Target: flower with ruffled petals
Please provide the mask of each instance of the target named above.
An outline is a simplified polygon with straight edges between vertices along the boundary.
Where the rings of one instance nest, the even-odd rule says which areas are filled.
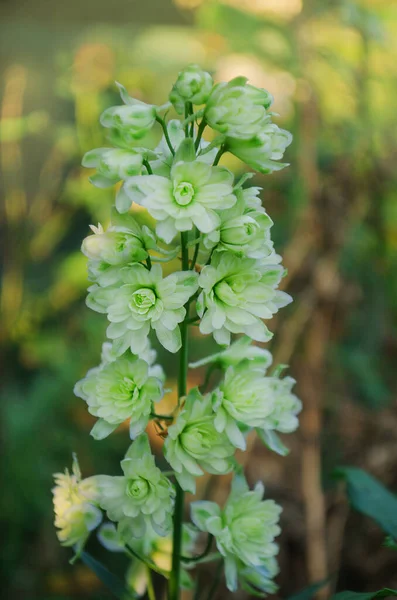
[[[116,148],[99,148],[87,152],[84,156],[82,161],[82,165],[87,168],[95,168],[97,172],[88,179],[95,187],[104,188],[111,187],[119,181],[124,180],[131,176],[140,175],[144,158],[139,150],[128,150]]]
[[[279,162],[282,158],[286,148],[292,143],[292,134],[285,130],[279,128],[276,124],[268,123],[253,138],[244,140],[227,138],[227,149],[238,158],[256,170],[265,174],[282,169],[288,165],[288,163]]]
[[[130,435],[132,439],[144,431],[148,423],[153,407],[153,402],[159,401],[162,396],[162,384],[160,380],[148,374],[149,367],[147,362],[133,355],[129,356],[125,355],[111,362],[90,370],[85,378],[76,383],[74,393],[87,402],[89,412],[99,418],[90,434],[96,439],[102,439],[108,436],[121,423],[129,418],[130,424]]]
[[[95,487],[89,479],[82,480],[77,458],[74,456],[73,462],[72,475],[66,470],[64,474],[58,473],[54,475],[56,486],[52,489],[55,518],[55,526],[58,528],[57,535],[60,542],[63,546],[76,546],[77,552],[82,549],[91,531],[97,527],[102,519],[102,513],[95,505],[94,500],[96,493]]]
[[[248,361],[247,365],[250,370],[255,369],[264,372],[272,363],[272,357],[269,351],[256,345],[252,345],[252,339],[247,336],[242,336],[227,348],[219,352],[208,356],[198,361],[189,364],[189,368],[198,368],[208,364],[218,364],[221,368],[226,369],[230,366],[235,366],[244,360]]]
[[[148,522],[159,536],[163,536],[170,532],[172,524],[172,516],[175,492],[173,485],[155,464],[155,459],[151,452],[148,438],[146,434],[142,434],[131,445],[124,458],[121,462],[123,476],[115,476],[99,475],[91,478],[98,490],[97,496],[99,504],[106,512],[109,519],[118,523],[121,530],[132,528],[134,532],[134,537],[143,537]]]
[[[247,77],[237,77],[226,83],[218,83],[213,89],[206,106],[204,117],[210,127],[229,137],[235,138],[238,143],[242,140],[249,140],[259,133],[271,118],[267,112],[273,101],[273,96],[266,90],[247,84]]]
[[[107,330],[107,337],[113,340],[113,350],[118,355],[122,355],[129,347],[134,354],[140,354],[146,346],[150,328],[154,329],[160,343],[168,350],[174,353],[178,351],[181,345],[179,323],[183,321],[186,313],[184,306],[197,289],[197,274],[191,271],[173,273],[165,278],[162,277],[162,268],[158,265],[153,265],[150,271],[140,264],[135,265],[120,270],[121,284],[102,288],[95,286],[91,286],[87,299],[87,305],[98,312],[107,313],[110,324]]]
[[[190,148],[193,142],[190,138],[182,142],[185,149],[176,155],[169,178],[156,175],[150,175],[130,178],[125,185],[125,191],[131,200],[144,206],[157,221],[156,232],[160,238],[169,243],[178,232],[189,231],[195,226],[203,233],[209,233],[218,227],[220,223],[220,218],[216,211],[229,208],[235,204],[236,198],[233,192],[233,174],[223,167],[213,167],[200,160],[179,160],[180,157],[189,157]],[[128,210],[130,205],[116,204],[120,212]]]
[[[212,258],[210,265],[203,267],[199,279],[199,285],[203,290],[197,301],[197,312],[202,319],[200,325],[200,331],[205,334],[213,333],[215,340],[220,344],[230,344],[230,333],[244,333],[256,341],[267,341],[273,336],[264,324],[261,319],[269,319],[282,307],[289,303],[291,299],[289,295],[276,289],[284,273],[284,269],[279,265],[268,265],[254,259],[239,257],[230,252],[216,252]]]
[[[236,591],[238,582],[238,572],[242,565],[255,569],[269,566],[269,560],[274,559],[278,552],[278,547],[274,542],[274,538],[279,535],[280,531],[278,524],[281,508],[272,500],[262,500],[264,491],[263,483],[259,482],[255,486],[254,490],[250,491],[243,475],[236,475],[233,481],[231,493],[223,510],[215,502],[201,501],[191,503],[191,514],[194,524],[202,531],[206,531],[214,536],[219,552],[224,556],[226,581],[229,590]]]
[[[222,474],[229,472],[233,466],[233,456],[235,449],[228,439],[226,434],[219,433],[214,426],[214,415],[210,396],[202,397],[198,390],[194,389],[187,396],[183,410],[178,416],[175,423],[168,428],[168,433],[164,447],[165,457],[174,470],[176,478],[184,490],[195,493],[195,477],[203,475],[203,469],[209,473]]]

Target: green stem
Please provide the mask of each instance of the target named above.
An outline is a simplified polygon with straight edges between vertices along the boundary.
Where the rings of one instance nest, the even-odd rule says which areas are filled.
[[[199,555],[197,555],[192,557],[188,557],[180,556],[184,563],[185,562],[189,563],[190,562],[196,562],[208,555],[211,549],[213,539],[213,535],[212,534],[208,534],[208,536],[206,546],[203,552]]]
[[[182,530],[184,506],[184,492],[178,482],[175,483],[176,493],[173,521],[173,537],[172,560],[172,568],[169,583],[169,600],[179,600],[180,594],[181,548],[182,550]],[[186,306],[186,314],[185,319],[181,325],[181,347],[179,357],[178,392],[178,405],[180,406],[182,397],[186,396],[187,386],[188,352],[188,327],[186,321],[188,317],[189,301]],[[181,239],[182,263],[182,270],[187,271],[189,268],[189,256],[187,244],[188,240],[188,236],[187,232],[181,232]]]
[[[155,592],[152,579],[151,571],[149,567],[146,567],[147,575],[147,592],[149,600],[156,600]]]
[[[225,145],[222,145],[219,150],[214,160],[213,165],[214,166],[218,165],[219,162],[222,155],[225,153],[226,149]]]
[[[148,270],[151,270],[152,266],[151,258],[149,254],[148,255],[146,259],[146,262]]]
[[[156,120],[161,126],[163,130],[164,136],[167,144],[173,156],[175,155],[175,151],[172,145],[171,141],[169,137],[167,126],[164,120],[158,116],[156,116]]]
[[[196,151],[199,149],[200,143],[202,136],[204,130],[206,126],[206,121],[204,117],[203,118],[200,123],[198,130],[196,139],[195,143],[195,147]]]
[[[169,415],[165,415],[153,413],[152,414],[151,412],[150,417],[154,419],[167,420],[171,420],[171,422],[174,418],[173,416]]]
[[[143,164],[146,168],[148,172],[148,174],[153,174],[153,172],[151,168],[150,164],[148,160],[144,159],[143,162]]]

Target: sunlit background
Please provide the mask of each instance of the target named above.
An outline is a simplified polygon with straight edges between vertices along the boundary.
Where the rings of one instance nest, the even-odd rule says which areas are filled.
[[[397,4],[389,0],[175,0],[67,0],[0,0],[0,175],[2,264],[0,352],[2,370],[1,415],[3,464],[1,490],[2,597],[13,599],[98,599],[108,597],[97,579],[83,564],[69,565],[70,551],[59,547],[52,523],[51,474],[70,464],[72,450],[78,453],[84,476],[99,473],[115,474],[128,441],[125,429],[98,444],[88,434],[93,422],[83,402],[73,396],[73,383],[98,361],[106,320],[85,307],[86,267],[79,249],[90,223],[107,222],[114,191],[92,188],[80,164],[83,153],[104,143],[97,117],[104,108],[119,102],[114,80],[122,81],[132,96],[161,105],[180,68],[196,61],[221,80],[244,74],[256,85],[268,88],[275,97],[276,122],[294,133],[294,142],[286,154],[291,167],[271,176],[256,176],[252,183],[263,187],[263,202],[275,222],[273,236],[289,272],[284,286],[296,300],[273,321],[274,341],[270,344],[276,362],[289,363],[304,405],[299,432],[288,439],[292,454],[278,458],[253,441],[244,458],[250,483],[262,478],[268,494],[283,505],[279,584],[280,599],[329,573],[339,573],[333,584],[338,589],[370,590],[397,586],[397,555],[382,547],[383,535],[375,525],[350,511],[330,476],[336,465],[347,464],[363,467],[396,491],[397,487],[396,328],[397,306]],[[230,483],[227,478],[202,480],[199,490],[222,502]],[[127,567],[127,560],[113,554],[103,560],[121,575]],[[192,358],[199,358],[212,349],[209,338],[192,347]],[[170,386],[174,388],[175,360],[162,351]],[[94,538],[90,543],[94,556],[104,555]],[[190,384],[195,385],[203,373],[193,373]],[[159,449],[160,441],[152,431],[153,444]],[[221,588],[219,598],[230,598]]]

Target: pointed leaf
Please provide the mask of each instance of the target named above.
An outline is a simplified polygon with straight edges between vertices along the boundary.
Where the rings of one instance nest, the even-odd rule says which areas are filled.
[[[110,590],[114,597],[124,600],[128,600],[136,597],[127,591],[123,582],[116,576],[112,573],[101,563],[94,558],[87,552],[83,551],[80,557],[86,566],[93,571],[104,585]]]

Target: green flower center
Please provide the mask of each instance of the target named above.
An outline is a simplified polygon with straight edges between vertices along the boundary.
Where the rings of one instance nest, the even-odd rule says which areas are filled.
[[[135,500],[142,500],[148,495],[149,491],[149,485],[147,481],[141,478],[134,479],[128,480],[126,490],[126,494],[131,498]]]
[[[139,391],[134,381],[133,380],[128,378],[129,377],[124,377],[122,381],[119,384],[120,395],[124,397],[128,398],[128,400],[133,399],[135,399],[139,393]]]
[[[132,295],[131,301],[129,305],[131,310],[140,314],[147,314],[150,309],[155,305],[156,301],[156,296],[152,289],[145,288],[141,288],[134,292]]]
[[[192,184],[187,182],[180,182],[174,189],[174,197],[177,204],[181,206],[186,206],[190,204],[194,197],[195,192],[194,188]]]

